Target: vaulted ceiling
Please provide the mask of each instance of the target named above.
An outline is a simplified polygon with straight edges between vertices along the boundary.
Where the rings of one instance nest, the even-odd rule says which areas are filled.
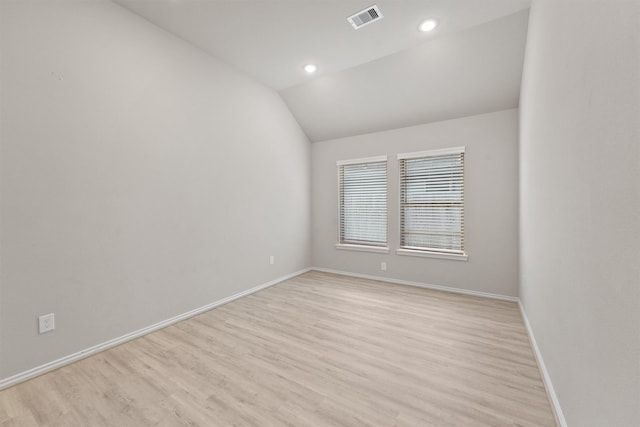
[[[527,25],[529,0],[376,0],[384,18],[355,31],[345,18],[371,5],[371,0],[117,0],[116,2],[250,75],[279,92],[311,140],[317,141],[494,111],[518,106]],[[435,18],[440,25],[431,33],[420,33],[417,26],[426,18]],[[307,75],[302,68],[307,62],[317,65],[318,71],[313,75]]]

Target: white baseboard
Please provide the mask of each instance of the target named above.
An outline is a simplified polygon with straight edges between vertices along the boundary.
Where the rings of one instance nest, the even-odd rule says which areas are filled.
[[[163,328],[180,321],[194,316],[219,306],[256,292],[311,270],[311,268],[306,268],[251,288],[247,290],[213,302],[206,305],[170,318],[110,340],[28,370],[0,380],[0,390],[4,389],[37,376],[92,355],[118,345]]]
[[[518,301],[518,305],[523,319],[536,360],[538,366],[553,410],[557,422],[560,427],[568,427],[550,377],[545,365],[527,316],[521,301]]]
[[[410,281],[392,278],[355,273],[335,270],[317,267],[312,267],[311,270],[348,276],[391,283],[418,287],[456,293],[483,297],[516,302],[520,301],[518,297],[509,296],[457,288]]]

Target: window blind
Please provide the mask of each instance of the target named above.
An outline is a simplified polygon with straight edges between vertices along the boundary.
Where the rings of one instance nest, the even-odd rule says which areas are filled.
[[[464,255],[465,246],[464,235],[464,147],[427,152],[399,155],[400,181],[400,247],[404,249]]]
[[[377,157],[377,158],[338,162],[339,184],[339,244],[345,244],[376,246],[386,246],[387,242],[387,164],[386,157]]]

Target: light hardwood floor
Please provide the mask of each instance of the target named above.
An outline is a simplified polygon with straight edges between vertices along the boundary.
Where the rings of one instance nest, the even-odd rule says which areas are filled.
[[[413,426],[556,426],[553,415],[516,303],[315,272],[308,273],[0,392],[0,424],[4,426],[261,426]]]

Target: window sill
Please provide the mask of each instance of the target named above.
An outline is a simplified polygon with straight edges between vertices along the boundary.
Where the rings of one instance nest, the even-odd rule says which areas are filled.
[[[397,255],[409,256],[422,257],[443,259],[447,259],[461,261],[467,261],[469,257],[465,254],[450,254],[446,253],[425,251],[405,249],[397,249],[396,252]]]
[[[336,249],[344,250],[359,251],[365,252],[382,253],[389,253],[389,247],[368,246],[364,245],[342,244],[335,244]]]

